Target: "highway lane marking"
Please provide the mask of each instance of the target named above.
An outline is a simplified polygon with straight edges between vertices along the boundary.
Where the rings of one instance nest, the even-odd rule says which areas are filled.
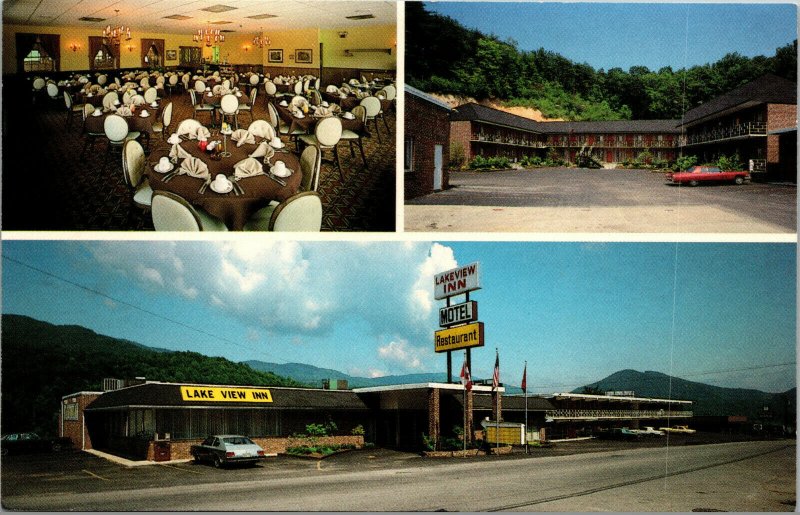
[[[196,471],[183,468],[172,465],[166,464],[158,464],[163,467],[167,467],[186,472],[197,474],[201,474],[201,472]]]
[[[83,472],[90,475],[90,476],[106,481],[110,481],[110,479],[100,476],[92,472],[85,469],[82,469],[82,473]]]

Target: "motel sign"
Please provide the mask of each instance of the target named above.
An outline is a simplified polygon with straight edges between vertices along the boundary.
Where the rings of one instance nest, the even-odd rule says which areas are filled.
[[[440,300],[449,297],[476,290],[481,288],[479,280],[479,262],[475,262],[464,266],[439,273],[434,277],[435,283],[434,295],[436,300]]]

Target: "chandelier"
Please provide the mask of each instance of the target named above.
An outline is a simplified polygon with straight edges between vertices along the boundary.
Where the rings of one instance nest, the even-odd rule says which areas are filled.
[[[252,43],[259,48],[263,48],[264,46],[268,46],[272,43],[269,37],[264,35],[262,30],[260,34],[256,35],[253,39]]]
[[[210,47],[216,44],[224,43],[225,37],[219,29],[204,28],[198,30],[193,36],[193,42],[204,42],[206,47]]]
[[[102,31],[102,36],[106,44],[110,43],[114,45],[119,45],[121,40],[123,37],[127,41],[132,39],[131,34],[131,30],[129,26],[120,25],[113,27],[109,25]],[[119,10],[115,9],[116,16],[118,16]]]

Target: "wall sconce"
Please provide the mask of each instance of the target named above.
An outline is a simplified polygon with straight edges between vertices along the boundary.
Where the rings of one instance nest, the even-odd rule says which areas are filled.
[[[249,45],[245,45],[243,48],[245,52],[249,52],[251,48]]]
[[[346,31],[341,31],[343,32],[339,32],[338,34],[340,38],[346,38],[348,34],[348,32]]]
[[[127,50],[128,48],[129,52],[132,52],[133,48],[133,46],[131,45],[127,45]]]
[[[74,52],[76,52],[80,47],[77,43],[73,43],[68,47]]]

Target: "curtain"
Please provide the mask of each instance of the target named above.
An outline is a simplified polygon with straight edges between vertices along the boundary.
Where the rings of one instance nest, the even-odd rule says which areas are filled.
[[[119,45],[108,44],[104,45],[102,36],[89,36],[89,69],[108,69],[105,66],[97,67],[95,63],[95,57],[100,50],[104,48],[112,58],[113,62],[111,68],[117,68],[119,64]]]
[[[158,66],[165,66],[165,39],[155,39],[141,38],[141,67],[149,67],[153,64],[145,62],[145,57],[150,50],[151,46],[155,46],[159,59]]]
[[[18,73],[24,73],[24,60],[33,48],[38,39],[42,49],[54,62],[55,71],[60,71],[60,35],[55,34],[16,33],[16,51],[17,69]]]

